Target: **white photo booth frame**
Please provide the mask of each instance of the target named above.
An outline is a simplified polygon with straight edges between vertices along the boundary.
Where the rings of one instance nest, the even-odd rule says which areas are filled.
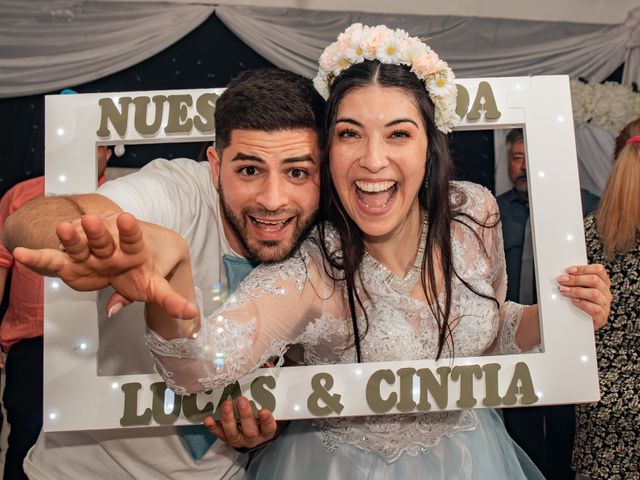
[[[457,358],[451,359],[282,368],[275,373],[275,388],[252,380],[257,377],[274,374],[269,370],[260,370],[238,382],[243,393],[266,407],[275,398],[274,416],[279,419],[359,415],[408,411],[491,407],[516,402],[513,406],[589,402],[600,400],[592,320],[557,293],[556,278],[567,266],[586,263],[573,123],[568,76],[545,76],[457,80],[470,95],[468,104],[473,107],[475,98],[483,104],[479,120],[468,119],[462,94],[462,118],[457,130],[499,129],[523,126],[528,156],[529,189],[543,344],[542,353]],[[46,278],[45,287],[44,431],[118,428],[125,426],[196,423],[216,406],[222,391],[181,398],[161,389],[154,403],[151,385],[162,381],[158,375],[97,376],[96,361],[98,338],[96,294],[73,291],[57,279]],[[212,140],[214,131],[185,130],[188,119],[198,117],[197,99],[208,93],[220,94],[222,89],[150,92],[104,93],[46,97],[45,137],[46,187],[47,194],[68,194],[95,191],[96,162],[86,161],[96,156],[96,146],[117,143],[157,143]],[[183,133],[165,133],[170,108],[164,108],[162,124],[157,133],[140,134],[134,127],[133,112],[122,136],[110,125],[109,135],[97,136],[101,118],[100,99],[110,98],[117,107],[122,98],[161,96],[172,97]],[[482,82],[489,84],[500,118],[487,119],[489,97],[477,93]],[[432,382],[428,387],[419,381],[430,373],[446,383],[443,390]],[[412,391],[402,404],[392,401],[402,399],[402,385]],[[204,114],[198,124],[203,128]],[[407,368],[418,370],[414,375]]]

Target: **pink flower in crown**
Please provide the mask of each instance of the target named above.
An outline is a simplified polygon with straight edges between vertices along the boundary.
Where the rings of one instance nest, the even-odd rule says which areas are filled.
[[[360,24],[356,24],[349,28],[345,33],[338,48],[342,52],[342,56],[348,60],[350,64],[359,63],[363,61],[364,50],[362,46],[362,27]]]
[[[413,50],[414,44],[411,38],[399,38],[398,42],[400,46],[400,52],[401,56],[400,57],[399,62],[405,65],[411,65],[411,59],[413,56]]]
[[[333,50],[332,46],[327,48],[322,54],[319,60],[319,62],[321,69],[326,72],[330,72],[335,69],[335,65],[334,60],[335,54]]]
[[[343,38],[335,43],[336,49],[339,51],[343,51],[347,48],[349,44],[349,40],[347,38]]]
[[[407,46],[403,51],[403,62],[406,64],[411,66],[411,71],[415,73],[419,78],[424,79],[424,72],[415,66],[428,54],[429,50],[423,43],[416,39],[410,39],[410,40]]]
[[[380,25],[375,27],[371,27],[363,32],[366,35],[365,40],[365,58],[372,60],[377,59],[377,52],[381,44],[387,39],[390,34],[389,30],[383,25]]]
[[[419,78],[424,79],[428,76],[442,69],[442,62],[434,52],[428,49],[421,55],[415,57],[412,63],[412,71],[414,71]]]
[[[368,27],[364,27],[362,23],[355,23],[346,28],[342,35],[352,38],[361,34],[365,28],[370,28]],[[340,38],[340,34],[339,37],[337,38]]]
[[[343,51],[353,46],[353,45],[361,35],[363,28],[361,24],[354,24],[349,27],[343,33],[339,35],[337,42],[337,48]]]
[[[394,31],[390,29],[384,25],[378,25],[372,28],[372,41],[379,44],[390,36],[394,35]]]
[[[335,43],[326,48],[320,58],[320,62],[321,70],[327,75],[331,73],[336,76],[345,66],[346,61],[343,53],[338,47],[337,43]]]
[[[349,28],[340,34],[339,33],[337,40],[331,45],[335,45],[339,46],[347,44],[351,35],[350,32],[350,28],[352,27],[349,27]]]
[[[406,54],[405,53],[410,47],[412,43],[413,38],[409,36],[409,34],[405,30],[399,29],[394,30],[394,36],[400,47],[400,56],[398,60],[401,63],[406,63],[405,58]]]

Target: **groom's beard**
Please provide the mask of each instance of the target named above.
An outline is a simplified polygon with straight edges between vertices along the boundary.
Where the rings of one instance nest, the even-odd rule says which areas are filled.
[[[281,208],[276,211],[269,211],[258,205],[243,208],[238,212],[234,212],[226,201],[221,183],[219,183],[218,191],[225,218],[250,258],[262,262],[278,262],[288,258],[306,236],[315,223],[317,208],[305,217],[301,209],[292,207]],[[258,238],[254,235],[255,217],[263,220],[287,218],[286,228],[281,237],[276,240],[266,240]],[[249,222],[254,223],[250,227]]]

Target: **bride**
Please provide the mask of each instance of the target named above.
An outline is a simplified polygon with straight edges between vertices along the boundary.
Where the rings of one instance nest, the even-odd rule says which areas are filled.
[[[490,192],[471,183],[451,182],[451,166],[446,135],[455,119],[455,90],[453,72],[425,44],[401,31],[353,25],[323,53],[315,83],[322,93],[329,93],[327,109],[328,157],[322,167],[325,194],[322,203],[324,220],[289,261],[257,268],[236,292],[236,303],[228,304],[206,319],[197,340],[169,340],[174,326],[161,315],[150,314],[149,344],[165,380],[179,392],[196,391],[230,383],[275,356],[281,357],[289,344],[302,344],[307,364],[383,361],[479,355],[488,352],[520,352],[540,343],[537,308],[505,303],[506,277],[498,209]],[[247,475],[262,478],[480,478],[530,478],[542,476],[508,436],[492,409],[407,415],[330,419],[294,423],[275,441],[259,453],[250,466]],[[186,284],[181,291],[187,294],[194,287]]]

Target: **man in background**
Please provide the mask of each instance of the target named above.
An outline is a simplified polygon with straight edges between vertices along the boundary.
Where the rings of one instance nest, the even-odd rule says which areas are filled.
[[[3,479],[26,479],[22,465],[26,454],[36,441],[42,427],[43,395],[43,278],[19,263],[14,263],[12,254],[0,243],[0,303],[4,296],[6,279],[11,270],[8,307],[0,326],[0,344],[6,357],[3,403],[7,413],[7,421],[10,426]],[[0,201],[0,238],[7,218],[23,205],[33,199],[44,195],[44,177],[40,176],[19,183],[6,192]],[[106,145],[97,148],[97,157],[99,184],[105,183],[104,173],[112,151]]]
[[[506,145],[508,152],[508,173],[513,189],[497,197],[501,218],[508,280],[507,299],[522,304],[537,304],[537,297],[528,193],[526,155],[523,131],[519,129],[512,129],[506,137]],[[547,407],[533,407],[513,409],[503,409],[505,425],[510,435],[524,450],[549,480],[561,479],[574,480],[575,474],[571,469],[571,462],[575,425],[575,413],[573,405]],[[599,198],[582,188],[581,195],[583,216],[596,209]]]

